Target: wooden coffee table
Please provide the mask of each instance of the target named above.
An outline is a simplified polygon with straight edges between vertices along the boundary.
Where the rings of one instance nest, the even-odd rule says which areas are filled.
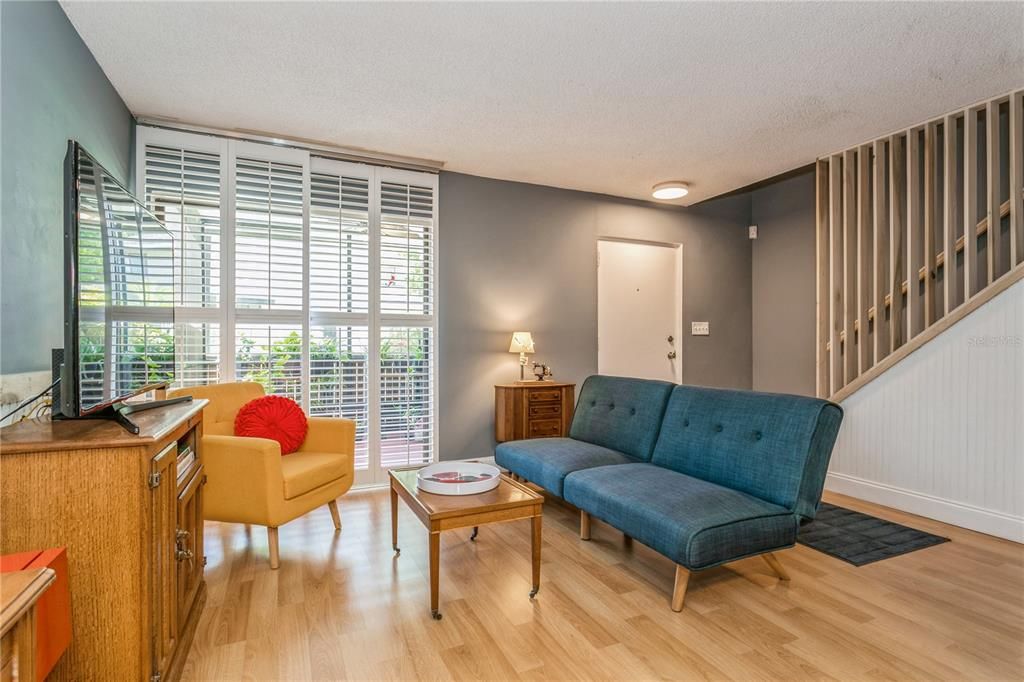
[[[531,600],[539,591],[542,535],[542,515],[543,497],[522,484],[502,475],[499,485],[490,491],[473,495],[455,496],[431,494],[419,490],[416,484],[418,467],[389,470],[392,531],[392,541],[395,552],[400,553],[397,540],[398,500],[400,496],[429,531],[430,599],[432,617],[438,620],[442,617],[438,607],[440,535],[442,531],[468,527],[474,527],[470,540],[476,540],[479,525],[530,518],[532,527],[531,545],[532,553],[532,589],[529,594]]]

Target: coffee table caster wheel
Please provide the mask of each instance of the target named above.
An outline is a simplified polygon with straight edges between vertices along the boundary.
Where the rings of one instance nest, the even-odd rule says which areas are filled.
[[[532,600],[534,599],[539,590],[539,586],[532,588],[529,594],[529,598]]]
[[[439,611],[435,610],[432,610],[431,615],[434,620],[440,620],[442,619],[442,615]]]
[[[474,526],[469,540],[475,542],[476,539],[478,535],[479,529],[477,526]]]

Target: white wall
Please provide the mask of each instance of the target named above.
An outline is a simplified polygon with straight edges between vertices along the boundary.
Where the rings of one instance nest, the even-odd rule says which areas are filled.
[[[832,490],[993,535],[1024,542],[1024,281],[1020,281],[931,341],[842,403],[846,414],[833,456],[827,487]]]

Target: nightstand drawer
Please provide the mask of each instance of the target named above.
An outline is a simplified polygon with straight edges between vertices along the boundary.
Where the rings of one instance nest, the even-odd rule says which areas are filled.
[[[529,402],[536,402],[559,401],[561,398],[561,392],[559,388],[545,389],[536,389],[532,388],[528,389],[527,396]]]
[[[499,443],[516,440],[567,436],[574,409],[574,384],[548,381],[544,382],[528,382],[495,386],[495,440]]]
[[[539,403],[529,406],[529,416],[531,419],[549,417],[556,417],[561,415],[561,403]]]
[[[561,435],[561,420],[557,419],[547,419],[543,420],[531,420],[528,424],[528,438],[549,437],[553,437]]]

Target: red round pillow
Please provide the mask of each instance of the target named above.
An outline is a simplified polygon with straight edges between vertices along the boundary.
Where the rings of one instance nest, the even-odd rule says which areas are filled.
[[[294,400],[283,396],[270,395],[251,400],[240,409],[234,423],[235,436],[267,438],[280,442],[282,456],[294,452],[301,446],[306,436],[308,428],[307,418],[302,409]]]

